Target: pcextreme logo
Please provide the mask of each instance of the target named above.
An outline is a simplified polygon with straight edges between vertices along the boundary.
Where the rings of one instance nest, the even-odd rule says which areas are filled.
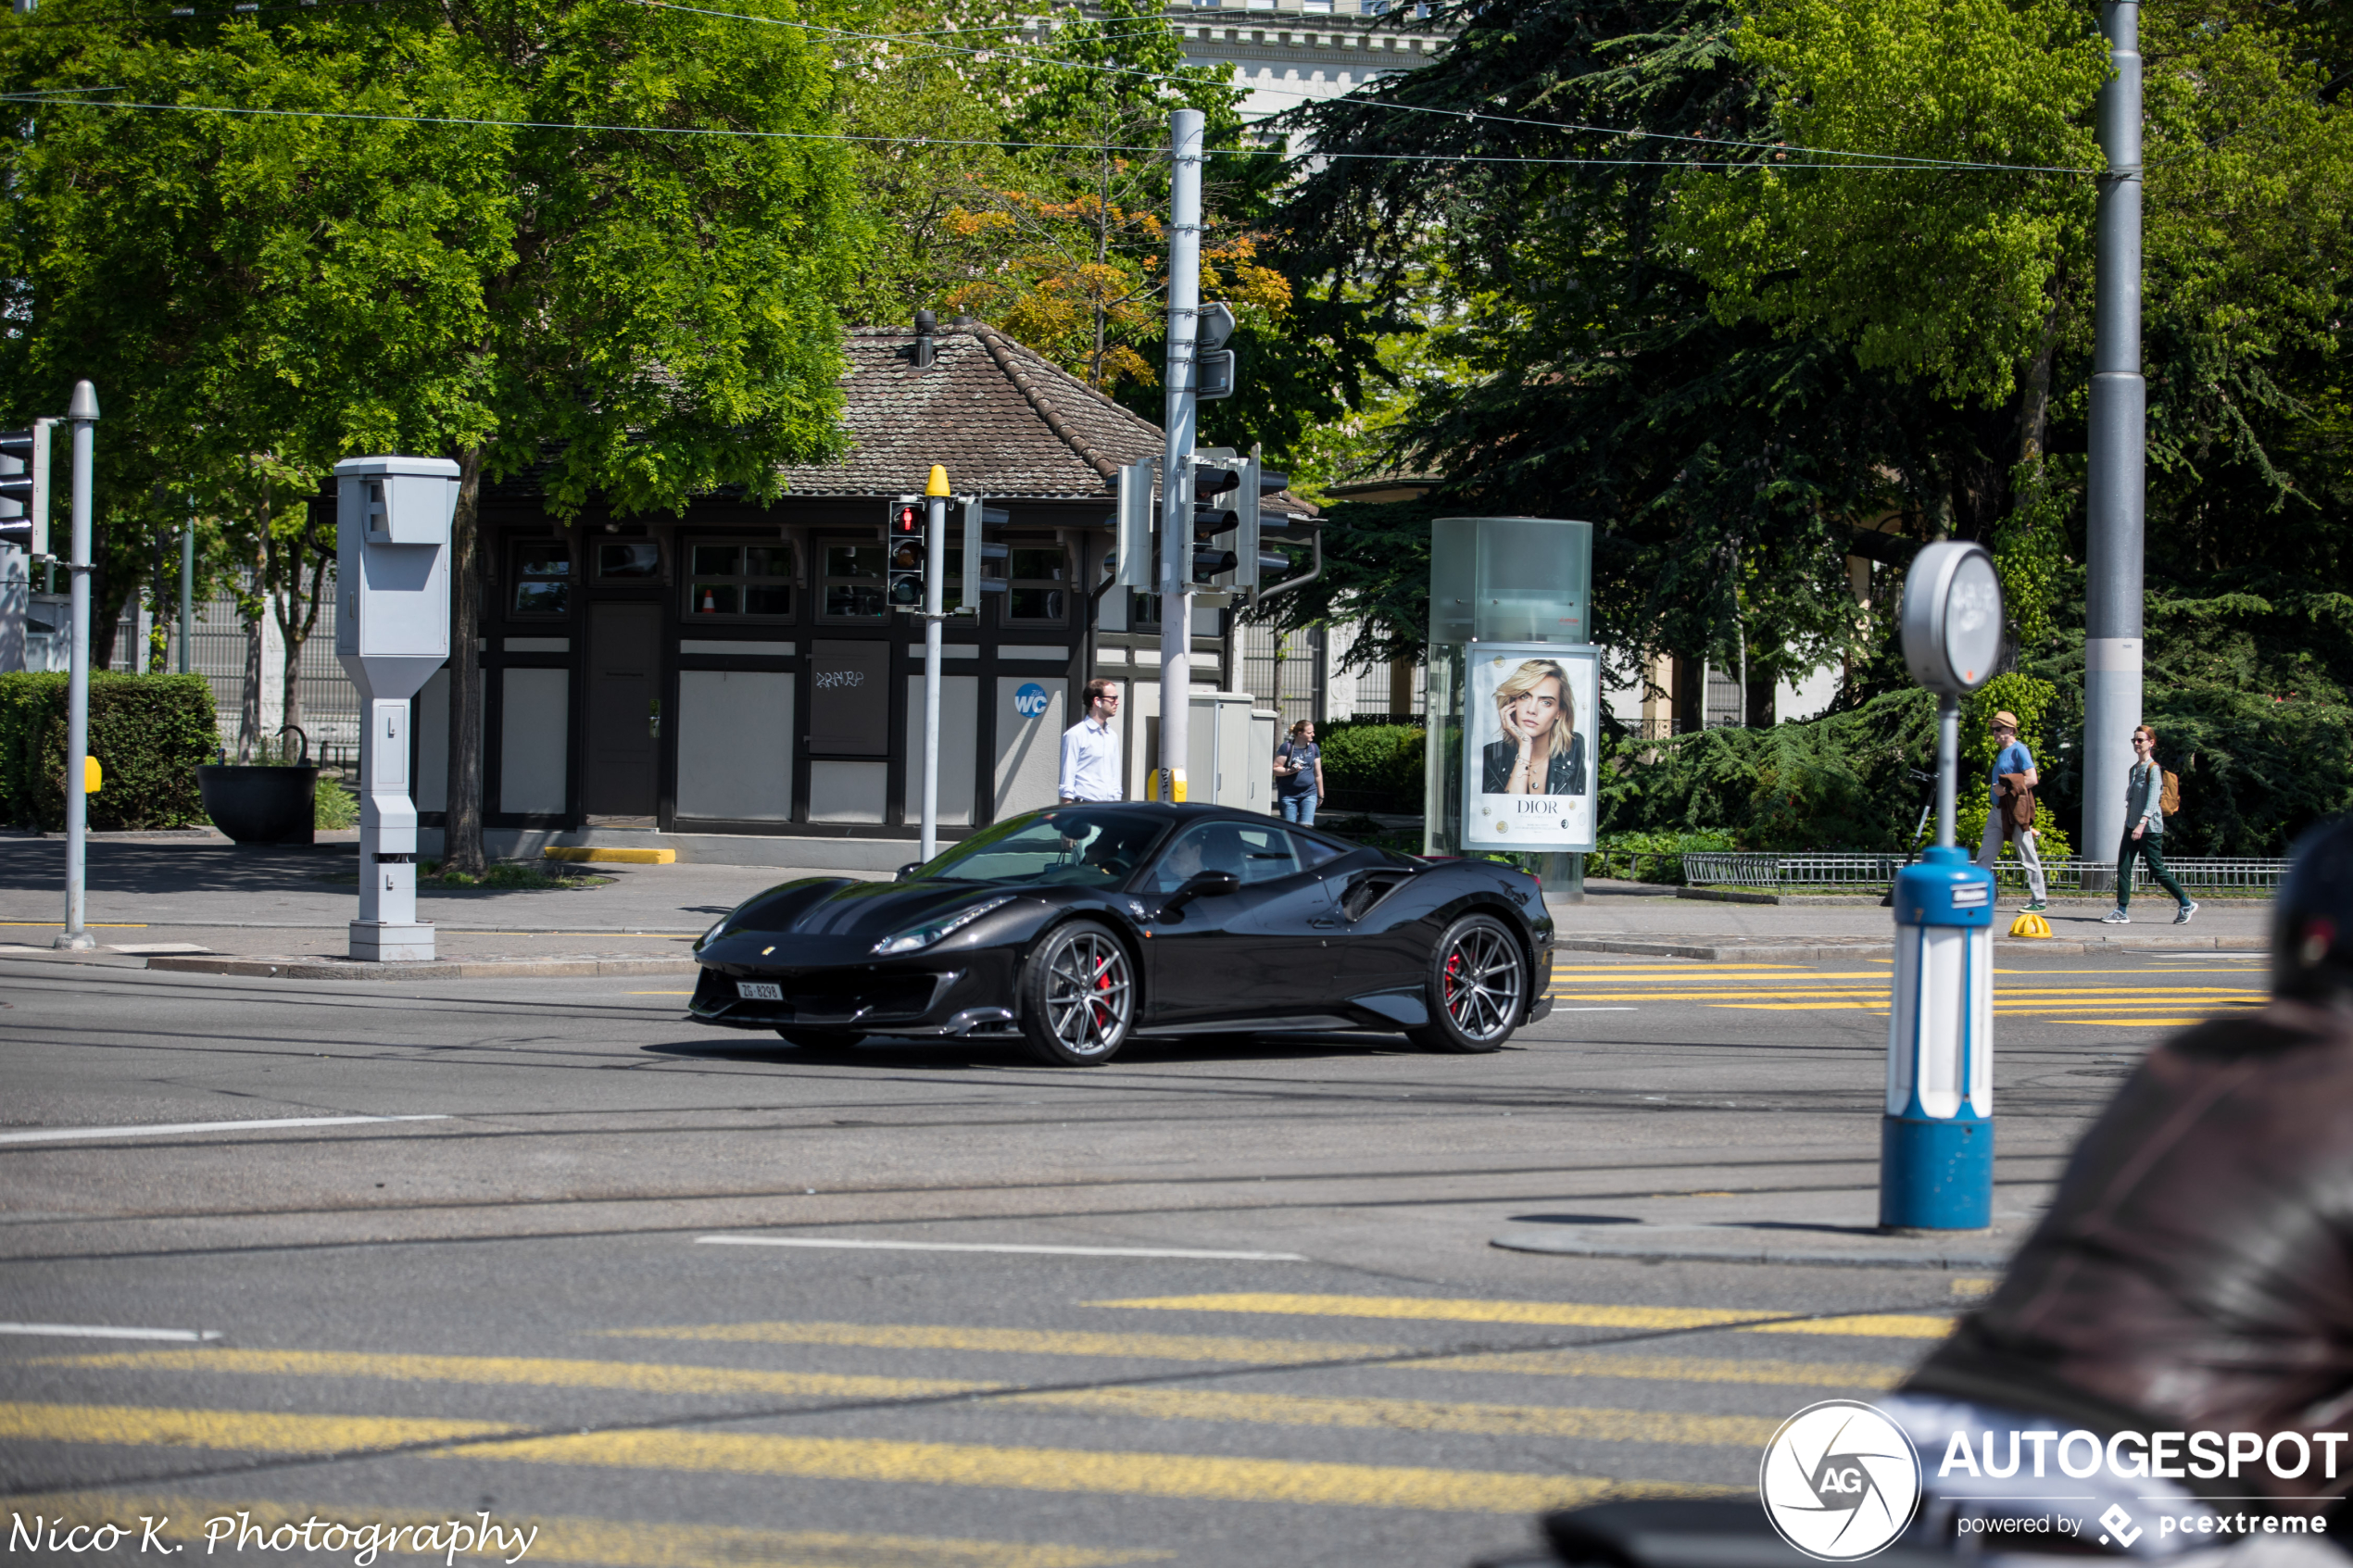
[[[1807,1407],[1783,1424],[1768,1443],[1760,1467],[1759,1495],[1768,1518],[1780,1536],[1798,1551],[1822,1562],[1845,1562],[1870,1557],[1892,1544],[1911,1522],[1921,1494],[1921,1464],[1905,1431],[1874,1406],[1852,1400],[1829,1400]]]

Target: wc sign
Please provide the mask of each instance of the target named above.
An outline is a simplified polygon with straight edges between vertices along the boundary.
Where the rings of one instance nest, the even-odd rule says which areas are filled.
[[[1026,719],[1036,719],[1044,716],[1049,708],[1049,694],[1043,686],[1036,683],[1026,683],[1017,689],[1013,698],[1013,705],[1018,715]]]

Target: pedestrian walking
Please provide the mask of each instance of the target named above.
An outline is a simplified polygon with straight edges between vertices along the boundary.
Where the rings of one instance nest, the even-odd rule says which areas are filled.
[[[2019,738],[2019,721],[2014,714],[2003,709],[1994,713],[1990,728],[1997,747],[1989,780],[1989,811],[1977,856],[1977,864],[1990,872],[1995,868],[2005,841],[2014,842],[2029,880],[2030,900],[2022,908],[2039,912],[2046,909],[2047,882],[2039,853],[2034,792],[2040,778],[2031,751]]]
[[[1289,736],[1277,746],[1274,767],[1278,811],[1284,820],[1310,826],[1315,822],[1317,805],[1325,793],[1319,748],[1315,743],[1313,721],[1302,720],[1291,727]]]
[[[1116,716],[1121,696],[1117,682],[1099,678],[1087,684],[1087,714],[1063,734],[1057,793],[1063,804],[1114,802],[1124,800],[1120,742],[1110,724]]]
[[[2135,730],[2131,739],[2137,760],[2128,773],[2126,823],[2118,856],[2117,907],[2102,919],[2104,923],[2130,923],[2129,907],[2135,854],[2145,856],[2154,877],[2178,902],[2173,924],[2188,923],[2199,906],[2186,896],[2168,870],[2162,856],[2164,771],[2155,762],[2154,750],[2158,738],[2154,731],[2144,724]]]

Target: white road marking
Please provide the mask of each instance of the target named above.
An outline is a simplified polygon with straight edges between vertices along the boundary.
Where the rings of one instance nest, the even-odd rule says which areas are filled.
[[[867,1249],[1246,1261],[1308,1261],[1304,1255],[1287,1252],[1155,1248],[1106,1248],[1056,1245],[975,1244],[818,1237],[787,1237],[715,1235],[696,1237],[702,1244]]]
[[[0,1133],[0,1144],[157,1136],[223,1132],[285,1129],[449,1119],[444,1114],[410,1114],[262,1119],[195,1123],[148,1124],[74,1128],[46,1128]]]
[[[201,1342],[222,1338],[222,1333],[216,1331],[19,1323],[0,1323],[0,1335]]]

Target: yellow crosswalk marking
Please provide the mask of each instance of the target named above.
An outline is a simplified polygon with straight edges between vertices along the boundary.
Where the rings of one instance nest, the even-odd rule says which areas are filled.
[[[636,1430],[472,1445],[444,1450],[449,1457],[499,1461],[724,1473],[763,1476],[1155,1497],[1198,1500],[1515,1513],[1580,1504],[1611,1497],[1726,1495],[1747,1488],[1555,1475],[1164,1453],[698,1432]]]
[[[95,1370],[183,1371],[240,1374],[368,1378],[399,1381],[605,1388],[659,1394],[711,1395],[755,1393],[789,1397],[912,1398],[969,1392],[999,1386],[978,1382],[794,1373],[602,1361],[262,1350],[219,1349],[137,1351],[43,1359],[38,1364]]]
[[[1722,1326],[1751,1323],[1771,1314],[1746,1309],[1674,1308],[1518,1301],[1265,1293],[1221,1294],[1089,1301],[1089,1307],[1371,1318],[1377,1319],[1650,1329]]]
[[[710,1325],[640,1327],[599,1331],[610,1336],[679,1340],[826,1345],[868,1348],[1251,1363],[1278,1363],[1383,1357],[1405,1350],[1402,1346],[1214,1336],[818,1322],[771,1322]]]
[[[1410,1354],[1409,1347],[1313,1340],[1267,1340],[1204,1336],[1129,1335],[912,1325],[764,1323],[602,1331],[616,1336],[869,1346],[894,1348],[943,1348],[1030,1354],[1255,1363],[1376,1359]],[[1893,1387],[1906,1369],[1881,1364],[1629,1355],[1567,1349],[1468,1354],[1394,1361],[1395,1369],[1687,1382],[1718,1382],[1836,1387]],[[199,1360],[220,1352],[171,1353]]]
[[[0,1403],[0,1439],[285,1452],[333,1452],[496,1436],[519,1430],[510,1424],[463,1420],[345,1416],[37,1403]]]
[[[1138,1309],[1643,1329],[1726,1327],[1746,1332],[1931,1338],[1946,1336],[1953,1323],[1949,1317],[1910,1314],[1856,1314],[1828,1318],[1760,1323],[1777,1314],[1732,1309],[1654,1307],[1594,1304],[1263,1293],[1225,1294],[1091,1301],[1090,1307]]]
[[[1303,1426],[1469,1433],[1680,1445],[1725,1445],[1760,1449],[1781,1423],[1777,1419],[1592,1408],[1462,1403],[1374,1398],[1327,1398],[1154,1388],[1115,1388],[1013,1396],[1007,1402],[1066,1408],[1157,1420],[1171,1419]]]
[[[1774,1430],[1774,1421],[1602,1409],[1429,1401],[1382,1398],[1333,1398],[1151,1388],[1110,1388],[1001,1394],[1000,1401],[1149,1419],[1543,1436],[1615,1441],[1761,1446]],[[1007,1386],[993,1383],[828,1376],[608,1361],[282,1351],[164,1351],[46,1358],[36,1364],[95,1371],[189,1372],[620,1389],[658,1393],[727,1394],[746,1392],[889,1397],[1000,1392]]]
[[[523,1562],[595,1564],[604,1568],[1113,1568],[1172,1558],[1174,1551],[837,1532],[779,1531],[686,1524],[571,1517],[512,1517],[493,1513],[491,1523],[510,1534],[536,1530]],[[204,1545],[206,1520],[238,1518],[269,1535],[288,1524],[299,1530],[308,1520],[359,1526],[445,1525],[448,1516],[342,1503],[313,1504],[83,1492],[10,1499],[9,1507],[23,1515],[128,1524],[138,1540],[142,1514],[157,1520],[157,1538],[175,1546]],[[401,1560],[388,1552],[379,1562]]]
[[[182,1446],[245,1451],[311,1451],[448,1438],[474,1439],[424,1451],[430,1457],[494,1461],[1170,1498],[1188,1499],[1519,1513],[1617,1497],[1728,1495],[1745,1487],[1385,1465],[1265,1460],[1207,1455],[645,1429],[480,1441],[476,1435],[514,1430],[488,1424],[122,1407],[0,1405],[0,1437],[140,1446]]]

